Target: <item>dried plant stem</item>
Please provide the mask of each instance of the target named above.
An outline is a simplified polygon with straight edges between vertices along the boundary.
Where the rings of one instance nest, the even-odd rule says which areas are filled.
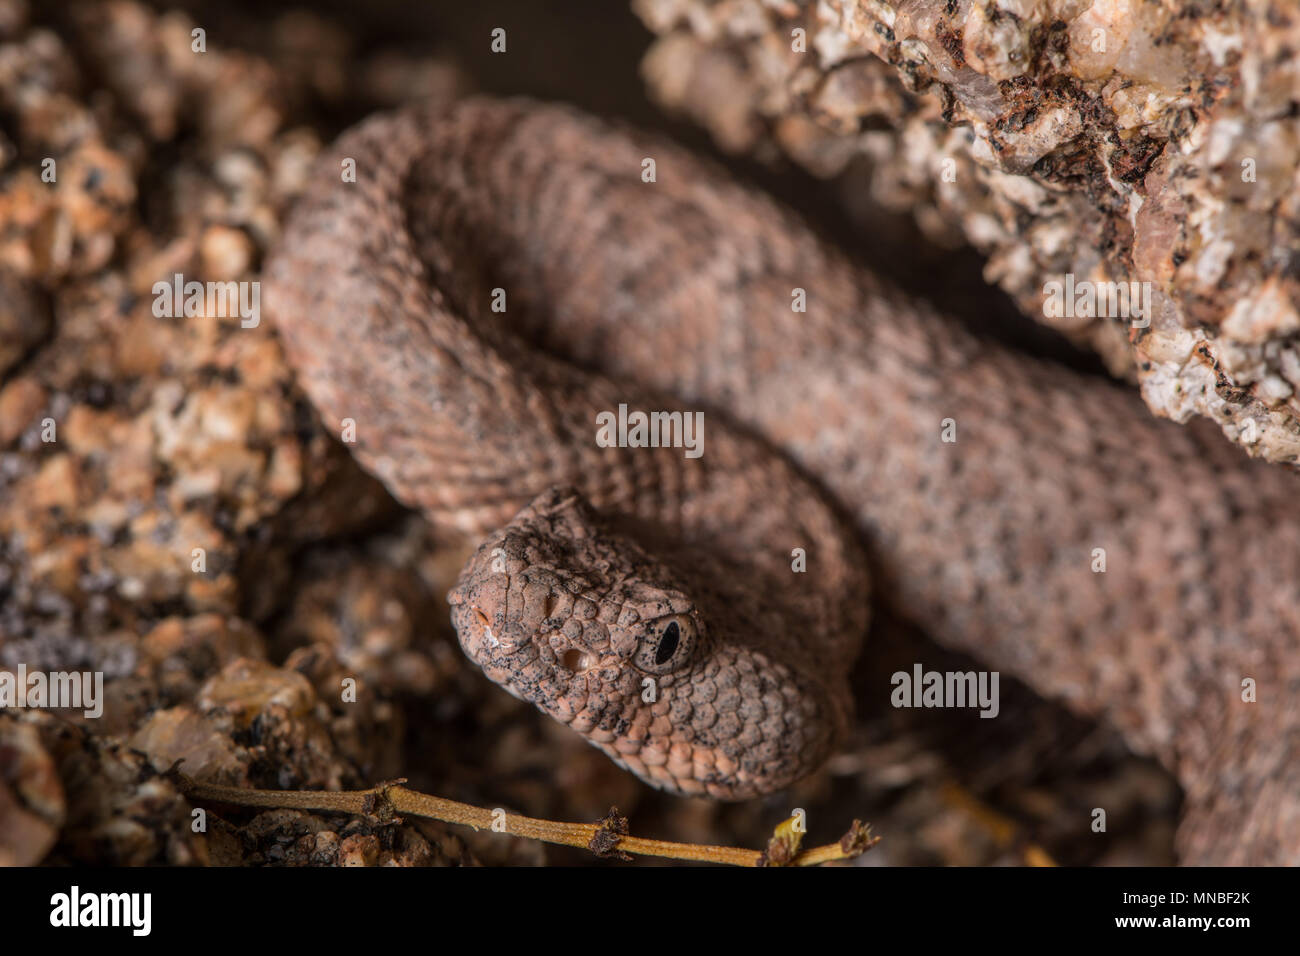
[[[751,849],[670,842],[628,836],[625,822],[614,809],[604,822],[593,824],[565,823],[507,814],[407,789],[398,780],[360,791],[269,791],[197,783],[174,771],[173,775],[188,798],[197,801],[213,801],[243,806],[328,811],[374,816],[387,822],[403,815],[416,816],[483,829],[495,829],[499,832],[549,843],[591,849],[599,855],[630,853],[737,866],[755,866],[770,862],[765,852]],[[794,856],[787,865],[804,866],[852,858],[873,847],[879,838],[870,836],[869,828],[856,820],[841,842],[807,850]]]

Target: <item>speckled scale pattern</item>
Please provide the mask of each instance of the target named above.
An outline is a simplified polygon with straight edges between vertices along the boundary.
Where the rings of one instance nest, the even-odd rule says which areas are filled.
[[[376,117],[344,135],[322,162],[268,267],[268,305],[303,385],[331,429],[345,416],[358,421],[357,459],[431,521],[484,542],[451,598],[462,645],[491,678],[573,728],[649,782],[676,791],[739,799],[785,785],[823,762],[851,709],[845,674],[865,632],[868,591],[941,641],[1119,728],[1137,750],[1156,754],[1185,784],[1189,809],[1178,839],[1186,861],[1300,862],[1300,541],[1295,474],[1248,459],[1207,428],[1153,421],[1133,392],[986,343],[824,244],[796,217],[667,142],[612,128],[563,108],[477,99],[443,109]],[[705,412],[704,456],[688,460],[679,448],[598,448],[594,416],[618,407]],[[684,639],[660,674],[650,656],[676,619]],[[357,183],[340,182],[340,158],[357,159]],[[808,573],[791,571],[793,548],[806,549]],[[641,181],[642,158],[656,159],[657,182]],[[1258,702],[1240,700],[1245,677],[1258,682]],[[490,311],[492,289],[506,290],[507,312]],[[807,312],[791,310],[794,289],[806,290]],[[955,423],[956,442],[940,440],[945,418]],[[643,701],[645,678],[654,678],[656,700]]]

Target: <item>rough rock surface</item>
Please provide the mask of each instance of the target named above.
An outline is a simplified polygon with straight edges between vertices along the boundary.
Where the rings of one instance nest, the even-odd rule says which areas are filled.
[[[774,145],[817,175],[854,174],[857,158],[869,160],[871,194],[882,203],[911,208],[930,235],[946,242],[962,237],[988,255],[986,275],[1014,296],[1025,312],[1094,347],[1115,373],[1135,375],[1151,410],[1180,422],[1197,413],[1214,419],[1229,437],[1268,460],[1294,463],[1300,455],[1300,273],[1295,269],[1300,220],[1300,58],[1300,9],[1283,0],[1247,0],[1225,4],[1094,0],[634,0],[633,7],[659,38],[642,65],[656,98],[707,126],[725,150],[772,152]],[[1068,274],[1076,281],[1149,283],[1151,314],[1146,322],[1123,316],[1059,314],[1044,287]]]
[[[341,636],[325,634],[309,613],[323,598],[299,592],[293,647],[277,646],[279,666],[268,662],[267,633],[288,631],[276,618],[300,548],[395,513],[393,502],[313,423],[267,326],[243,327],[241,315],[157,315],[154,283],[178,273],[207,280],[250,280],[319,141],[307,128],[287,128],[283,115],[320,95],[320,83],[244,53],[192,51],[192,20],[126,3],[73,5],[53,12],[59,32],[33,24],[24,3],[2,0],[0,18],[0,667],[104,673],[102,717],[20,710],[0,715],[0,862],[199,863],[209,860],[209,843],[191,830],[190,808],[162,773],[176,760],[197,779],[243,786],[341,788],[397,774],[402,715],[382,695],[361,693],[355,706],[339,699],[344,676],[373,688],[398,686],[386,673],[412,656],[413,623],[356,607],[367,623]],[[336,819],[312,824],[314,862],[447,862],[463,858],[460,848],[443,853],[408,826],[384,837],[355,837]],[[221,844],[222,862],[277,860],[254,839]],[[433,687],[437,668],[426,659],[423,667],[402,668],[406,686]],[[257,832],[274,843],[280,822],[297,840],[299,824],[275,816]],[[336,34],[310,20],[285,34],[315,28],[328,41]],[[348,592],[333,595],[335,607],[355,604]]]

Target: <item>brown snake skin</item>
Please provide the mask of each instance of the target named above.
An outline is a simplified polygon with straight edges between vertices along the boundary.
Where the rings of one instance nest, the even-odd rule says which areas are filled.
[[[268,303],[303,386],[331,428],[356,420],[355,456],[399,498],[442,527],[483,541],[450,599],[462,647],[491,678],[577,731],[654,786],[736,799],[782,787],[823,762],[852,710],[847,674],[866,627],[869,591],[929,633],[1083,713],[1110,720],[1137,751],[1153,753],[1180,777],[1188,802],[1178,847],[1187,862],[1299,861],[1300,535],[1293,473],[1249,460],[1210,429],[1154,421],[1132,391],[983,342],[823,244],[795,217],[668,143],[611,129],[563,108],[475,99],[444,110],[376,117],[344,135],[322,162],[268,266]],[[681,448],[600,448],[595,417],[624,403],[631,409],[704,411],[703,455],[689,459]],[[356,159],[357,182],[340,181],[342,159]],[[656,160],[657,182],[642,182],[643,158]],[[806,289],[807,312],[792,310],[793,289]],[[1256,681],[1256,702],[1243,701],[1243,679]],[[506,311],[492,311],[494,289],[505,290]],[[795,548],[806,553],[807,571],[793,571]],[[949,418],[957,441],[940,440]]]

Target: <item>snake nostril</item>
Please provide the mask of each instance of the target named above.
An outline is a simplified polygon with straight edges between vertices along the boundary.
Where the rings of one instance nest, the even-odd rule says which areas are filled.
[[[590,667],[590,660],[587,654],[576,648],[570,648],[561,655],[561,663],[565,668],[580,674]]]
[[[478,621],[482,626],[487,627],[490,622],[488,617],[479,608],[475,607],[473,611]]]

